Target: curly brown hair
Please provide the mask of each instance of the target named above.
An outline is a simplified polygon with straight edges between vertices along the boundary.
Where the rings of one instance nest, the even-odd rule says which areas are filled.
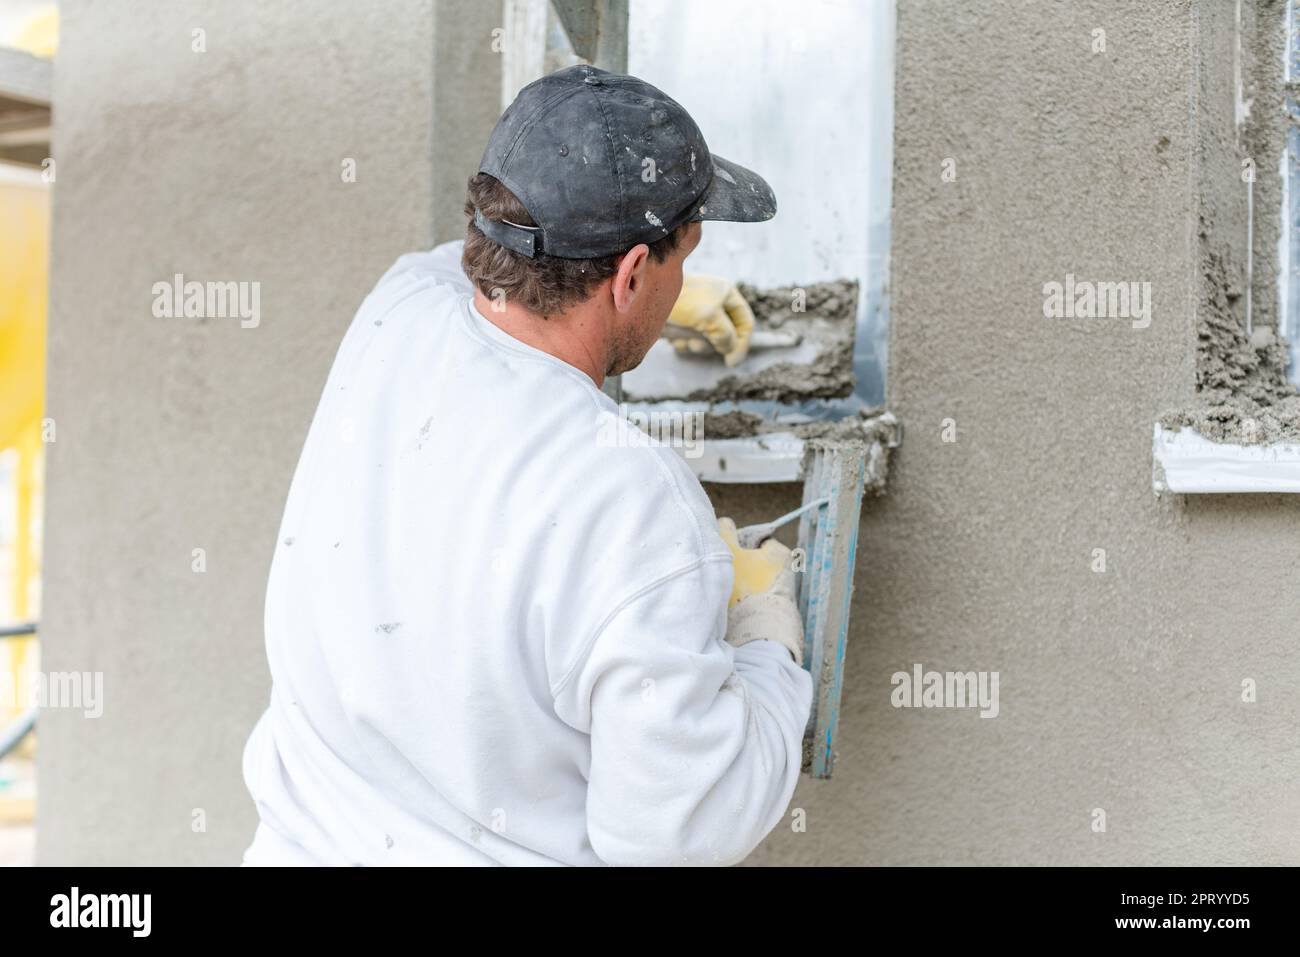
[[[462,260],[464,273],[485,296],[503,298],[541,316],[550,316],[588,298],[596,286],[616,273],[622,254],[588,259],[564,259],[543,254],[530,258],[501,246],[476,227],[473,222],[474,208],[481,210],[487,219],[508,221],[525,226],[536,225],[523,205],[511,191],[493,176],[479,172],[469,180],[465,211],[468,220]],[[654,262],[662,262],[678,247],[688,226],[684,224],[647,247]]]

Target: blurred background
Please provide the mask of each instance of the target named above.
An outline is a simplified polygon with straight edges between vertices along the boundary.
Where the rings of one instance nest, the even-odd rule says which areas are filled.
[[[58,17],[56,4],[26,0],[0,0],[0,866],[31,863],[34,844],[36,734],[32,731],[35,703],[27,691],[40,662],[37,629],[40,613],[43,466],[42,418],[43,414],[51,180],[50,139],[51,62],[58,45]]]

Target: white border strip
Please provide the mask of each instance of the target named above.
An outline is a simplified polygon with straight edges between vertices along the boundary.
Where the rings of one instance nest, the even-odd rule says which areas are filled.
[[[0,159],[0,184],[48,188],[49,184],[42,176],[43,170],[29,166],[12,163]]]
[[[1153,432],[1153,487],[1156,492],[1199,493],[1300,493],[1300,443],[1280,443],[1269,445],[1244,445],[1214,442],[1188,428],[1166,432],[1158,422]]]
[[[700,481],[744,484],[801,481],[804,441],[792,433],[781,432],[752,437],[706,440],[697,449],[702,453],[694,457],[684,453],[688,450],[676,449]]]

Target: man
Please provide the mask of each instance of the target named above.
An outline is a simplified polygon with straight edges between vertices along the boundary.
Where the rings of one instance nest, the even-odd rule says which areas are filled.
[[[749,553],[723,541],[704,492],[679,456],[623,421],[600,385],[641,362],[680,298],[678,318],[736,362],[752,324],[727,284],[705,281],[681,298],[683,261],[700,241],[704,219],[761,221],[776,213],[771,189],[753,172],[711,155],[690,115],[662,92],[634,78],[577,65],[527,86],[498,122],[469,191],[467,240],[400,258],[364,302],[339,347],[289,493],[268,585],[265,622],[273,697],[244,750],[244,776],[261,818],[246,864],[729,864],[742,860],[783,817],[799,773],[812,681],[799,664],[802,637],[785,550],[774,541]]]

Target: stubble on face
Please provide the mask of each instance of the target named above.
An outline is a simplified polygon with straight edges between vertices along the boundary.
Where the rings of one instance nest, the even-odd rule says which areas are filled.
[[[609,353],[609,366],[606,375],[620,375],[637,367],[653,345],[654,338],[647,344],[644,340],[644,336],[638,336],[634,325],[630,324],[619,328],[610,344]]]
[[[698,223],[693,225],[682,246],[663,263],[654,264],[648,282],[662,285],[649,288],[643,313],[634,320],[619,327],[610,344],[608,375],[619,375],[638,367],[662,333],[681,288],[685,258],[699,245],[703,229]]]

